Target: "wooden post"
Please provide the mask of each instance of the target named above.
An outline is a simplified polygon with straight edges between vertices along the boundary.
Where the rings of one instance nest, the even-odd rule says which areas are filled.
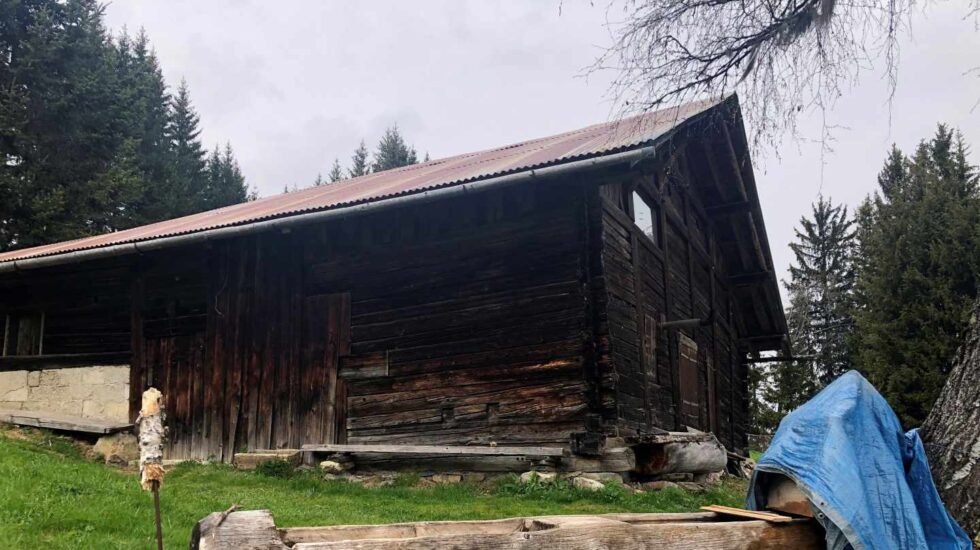
[[[163,442],[165,435],[163,413],[162,409],[163,395],[156,389],[151,387],[142,394],[142,406],[137,422],[139,429],[140,461],[140,482],[143,489],[152,491],[153,495],[157,545],[158,550],[163,550],[161,517],[160,517],[159,490],[165,475],[162,463],[163,457]]]

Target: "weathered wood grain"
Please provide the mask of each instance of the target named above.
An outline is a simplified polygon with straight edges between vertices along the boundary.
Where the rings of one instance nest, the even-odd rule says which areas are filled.
[[[460,550],[507,549],[587,549],[614,548],[754,550],[783,549],[815,550],[822,547],[823,539],[811,520],[791,520],[786,523],[773,523],[760,520],[738,521],[720,521],[717,514],[613,514],[605,516],[547,516],[484,521],[424,522],[381,525],[288,528],[277,532],[267,511],[255,512],[233,512],[219,525],[220,514],[212,514],[197,524],[192,537],[192,548],[259,548],[256,544],[267,544],[263,548],[292,548],[296,550],[410,549],[417,550],[449,548]]]
[[[132,429],[133,424],[104,420],[87,418],[71,415],[44,411],[10,410],[0,409],[0,423],[5,423],[17,425],[57,430],[97,434],[107,434]]]

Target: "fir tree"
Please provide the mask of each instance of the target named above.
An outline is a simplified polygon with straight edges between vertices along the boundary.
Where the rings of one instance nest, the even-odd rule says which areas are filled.
[[[180,216],[206,210],[206,153],[201,144],[200,139],[199,117],[192,106],[186,81],[182,80],[173,99],[170,129],[170,137],[174,159],[174,178],[165,195],[169,212],[173,215]]]
[[[377,172],[414,164],[418,163],[415,148],[407,145],[402,137],[396,124],[387,129],[379,142],[374,156],[373,171]]]
[[[370,166],[368,160],[368,151],[363,140],[352,156],[352,162],[351,167],[348,172],[349,177],[353,178],[365,175],[370,172]]]
[[[328,179],[330,183],[334,183],[345,178],[340,164],[339,159],[335,159],[335,160],[328,175]]]
[[[789,244],[794,253],[796,265],[790,265],[791,280],[787,286],[791,296],[790,313],[791,337],[796,354],[814,357],[811,362],[815,389],[822,388],[852,367],[848,337],[852,330],[853,297],[855,276],[853,261],[855,239],[854,222],[848,218],[847,209],[841,205],[835,206],[821,197],[812,207],[812,218],[802,218],[796,233],[796,242]]]
[[[946,378],[977,291],[977,271],[980,266],[980,247],[977,240],[980,217],[976,169],[967,161],[967,149],[960,135],[941,125],[932,139],[920,143],[911,159],[893,147],[879,176],[879,190],[865,201],[858,213],[860,254],[856,294],[859,306],[855,313],[857,363],[886,398],[907,426],[916,426],[924,420]]]
[[[206,161],[207,173],[207,181],[202,209],[208,210],[254,200],[254,194],[251,194],[229,142],[225,147],[223,152],[216,146]]]

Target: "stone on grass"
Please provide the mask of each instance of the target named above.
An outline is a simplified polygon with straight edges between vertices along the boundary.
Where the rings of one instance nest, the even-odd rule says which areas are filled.
[[[705,490],[705,487],[697,483],[693,482],[678,482],[676,485],[683,489],[690,492],[701,492]]]
[[[113,464],[123,466],[127,466],[131,461],[139,459],[139,445],[136,437],[129,433],[121,432],[100,437],[95,444],[93,450],[98,454],[102,456],[107,464]]]
[[[332,474],[340,474],[349,471],[351,468],[350,464],[329,460],[323,460],[319,465],[324,472]]]
[[[705,485],[714,485],[720,483],[722,479],[723,472],[711,472],[713,473],[696,474],[693,481],[700,484]]]
[[[592,491],[599,491],[604,489],[605,487],[601,482],[584,477],[576,477],[572,479],[572,485],[577,488]]]
[[[435,474],[430,477],[431,481],[437,484],[454,484],[462,482],[462,475],[458,474],[446,474],[438,473],[440,474]]]
[[[529,471],[522,473],[519,480],[523,483],[529,483],[536,478],[539,482],[543,482],[545,483],[554,481],[556,478],[556,473],[552,472],[543,472]]]
[[[641,486],[642,488],[649,491],[657,491],[669,488],[678,488],[678,484],[670,481],[662,480],[659,480],[642,483]]]
[[[612,482],[621,485],[623,484],[623,480],[622,475],[614,472],[587,472],[576,476],[598,481],[602,483]]]

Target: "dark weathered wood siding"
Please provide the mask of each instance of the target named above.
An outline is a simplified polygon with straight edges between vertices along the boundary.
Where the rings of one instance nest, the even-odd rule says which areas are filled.
[[[600,363],[614,383],[606,384],[605,419],[621,433],[640,433],[654,429],[682,429],[687,426],[716,433],[728,448],[744,449],[744,426],[748,415],[744,392],[746,366],[737,357],[737,335],[733,329],[731,299],[711,222],[689,184],[685,157],[679,154],[666,159],[657,170],[604,185],[600,190],[600,220],[602,277],[596,285],[604,314]],[[633,222],[629,203],[632,189],[641,189],[657,207],[659,230],[658,243],[646,236]],[[680,375],[690,353],[680,345],[688,337],[696,346],[696,381]],[[662,329],[658,323],[692,318],[713,319],[702,327]],[[697,393],[696,406],[681,406],[682,382],[687,393]],[[713,318],[711,299],[715,298]]]
[[[586,408],[585,351],[592,339],[586,312],[586,222],[582,187],[568,184],[512,188],[406,210],[397,210],[300,229],[290,233],[247,237],[146,259],[135,285],[133,399],[149,384],[164,387],[171,428],[171,456],[228,458],[236,450],[343,441],[354,443],[567,443],[572,432],[582,431]],[[345,296],[343,305],[329,306],[335,296]],[[325,366],[323,358],[340,363],[338,368]]]

